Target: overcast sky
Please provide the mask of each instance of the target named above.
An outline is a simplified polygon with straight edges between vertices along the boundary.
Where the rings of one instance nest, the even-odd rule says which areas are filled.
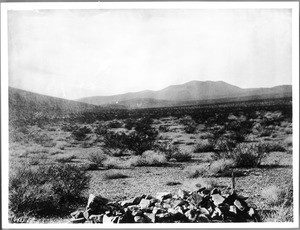
[[[285,9],[259,9],[185,10],[115,10],[50,10],[28,11],[12,11],[8,12],[9,68],[9,85],[14,87],[48,95],[70,99],[77,99],[83,97],[101,95],[109,95],[146,90],[158,90],[171,85],[184,83],[193,80],[209,80],[216,81],[221,80],[243,88],[260,87],[270,87],[283,84],[292,84],[291,10]]]

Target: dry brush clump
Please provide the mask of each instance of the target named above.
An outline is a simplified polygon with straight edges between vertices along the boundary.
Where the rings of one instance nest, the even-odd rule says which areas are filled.
[[[167,165],[168,162],[166,157],[163,153],[159,152],[151,151],[145,151],[141,156],[137,156],[133,157],[129,160],[131,166],[162,166]]]
[[[127,150],[131,151],[136,155],[140,155],[145,151],[153,149],[158,133],[152,126],[152,120],[148,118],[143,118],[135,121],[134,123],[133,130],[129,132],[122,132],[108,131],[103,134],[103,140],[106,148],[114,149],[118,149],[122,152]]]
[[[231,153],[231,158],[233,159],[235,167],[257,167],[261,165],[262,160],[265,156],[266,153],[262,151],[260,151],[260,148],[256,146],[252,145],[238,145]]]
[[[74,155],[65,155],[67,156],[61,155],[63,156],[58,156],[54,157],[54,160],[59,163],[68,163],[72,162],[73,159],[76,159],[76,156]]]
[[[210,141],[207,139],[203,140],[201,142],[197,143],[196,147],[195,145],[194,153],[210,152],[213,152],[214,150],[214,144]]]
[[[233,165],[238,168],[241,167],[260,167],[262,163],[262,161],[271,151],[278,150],[279,148],[276,144],[274,148],[272,145],[263,143],[253,144],[240,143],[235,147],[233,149],[225,148],[224,152],[219,152],[217,156],[220,159],[229,159],[233,160]]]
[[[28,166],[24,166],[14,169],[9,178],[9,209],[13,214],[16,217],[27,215],[36,216],[54,215],[64,210],[68,210],[71,204],[74,204],[80,200],[84,194],[84,191],[88,188],[90,177],[86,172],[76,165],[65,164],[63,165],[37,166],[33,167]]]
[[[72,131],[72,136],[73,136],[75,140],[79,141],[83,141],[88,136],[86,135],[92,132],[90,128],[88,126],[84,126],[80,127],[76,126]]]
[[[97,166],[102,167],[104,162],[108,157],[107,155],[101,152],[92,152],[94,153],[90,153],[88,157],[88,160],[91,162],[96,164]]]
[[[173,144],[174,145],[164,142],[166,143],[161,143],[156,145],[155,148],[158,151],[163,153],[168,161],[185,162],[191,161],[192,160],[192,156],[191,153],[184,151],[180,150],[179,147]]]
[[[191,116],[185,116],[181,118],[180,118],[179,122],[184,125],[184,131],[187,133],[195,133],[197,129],[197,125],[198,125],[195,121]]]
[[[233,169],[235,166],[234,161],[231,159],[220,159],[218,160],[208,164],[203,165],[199,165],[189,166],[185,168],[185,172],[188,178],[208,177],[210,177],[231,176],[233,171]]]
[[[265,188],[261,191],[261,195],[270,209],[270,210],[274,210],[273,211],[262,216],[264,222],[292,222],[293,220],[293,186],[291,182],[285,189],[280,188],[276,186],[270,186]]]
[[[130,177],[120,172],[109,172],[104,175],[104,179],[108,180],[117,179],[122,179]]]

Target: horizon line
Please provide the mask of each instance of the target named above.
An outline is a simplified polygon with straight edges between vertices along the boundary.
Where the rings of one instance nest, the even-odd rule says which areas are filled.
[[[166,86],[158,90],[153,90],[147,89],[138,91],[134,91],[121,93],[109,95],[102,95],[90,96],[82,97],[74,99],[66,98],[61,97],[47,94],[45,94],[38,92],[29,90],[8,85],[9,88],[12,88],[29,92],[46,96],[62,99],[74,101],[79,101],[77,100],[83,99],[97,97],[105,97],[116,96],[126,94],[143,92],[148,91],[157,92],[172,86],[177,86],[186,84],[192,82],[221,82],[237,87],[241,89],[257,89],[268,88],[272,88],[280,86],[292,86],[292,84],[284,84],[276,85],[268,87],[264,86],[257,87],[245,88],[226,82],[222,80],[213,81],[211,80],[203,80],[205,81],[197,80],[192,80],[187,82],[179,84],[174,84]]]

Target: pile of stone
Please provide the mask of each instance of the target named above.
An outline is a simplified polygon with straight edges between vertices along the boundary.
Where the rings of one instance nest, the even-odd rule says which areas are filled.
[[[229,194],[222,195],[220,190],[216,188],[212,190],[201,188],[196,191],[191,192],[180,189],[177,194],[173,194],[165,192],[159,193],[154,197],[149,195],[144,195],[127,200],[116,202],[109,202],[108,199],[90,194],[86,208],[83,210],[78,210],[72,213],[70,223],[101,223],[105,224],[112,223],[179,223],[216,222],[257,222],[261,220],[254,207],[250,207],[246,202],[247,197],[239,196],[234,191]]]

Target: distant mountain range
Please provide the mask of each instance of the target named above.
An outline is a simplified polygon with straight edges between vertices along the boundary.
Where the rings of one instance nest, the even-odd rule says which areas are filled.
[[[149,90],[131,93],[128,93],[110,96],[101,96],[87,97],[79,99],[76,101],[96,105],[116,105],[128,108],[145,108],[158,107],[177,106],[207,103],[217,101],[227,101],[225,100],[233,101],[274,98],[292,96],[292,85],[283,85],[270,88],[250,88],[244,89],[227,83],[223,81],[191,81],[186,83],[178,85],[171,85],[161,90],[155,91]]]
[[[261,88],[243,89],[226,83],[221,81],[216,82],[208,81],[204,82],[200,81],[193,81],[180,85],[173,85],[158,91],[144,91],[133,93],[129,93],[111,96],[102,96],[83,98],[76,101],[68,100],[39,94],[15,88],[9,87],[9,108],[10,116],[17,116],[21,114],[40,112],[50,115],[62,115],[70,113],[74,113],[90,111],[94,112],[113,109],[130,109],[143,108],[164,107],[177,106],[232,102],[237,101],[260,100],[273,98],[292,97],[292,85],[285,85],[268,88]]]

